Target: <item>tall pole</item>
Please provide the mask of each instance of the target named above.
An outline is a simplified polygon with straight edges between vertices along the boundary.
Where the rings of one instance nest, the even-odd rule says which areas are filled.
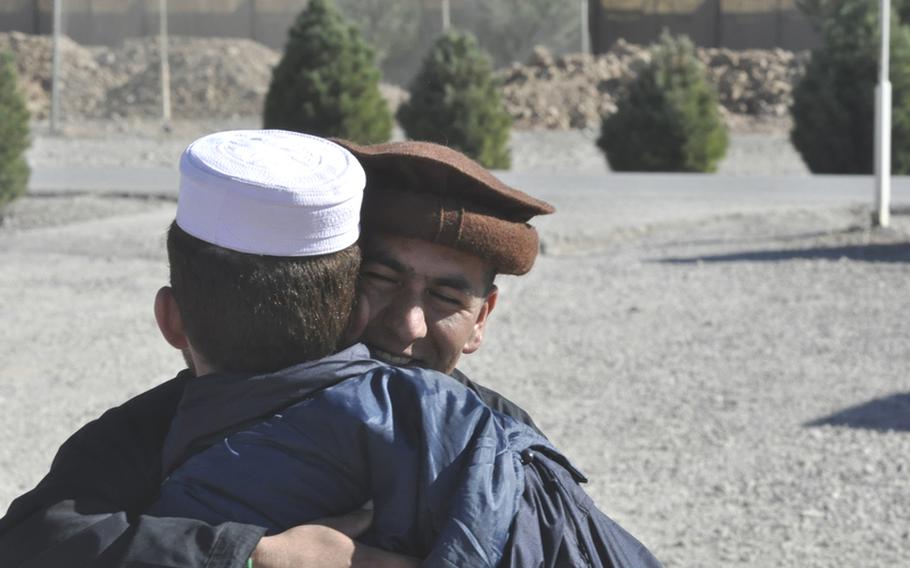
[[[53,9],[53,31],[52,54],[52,84],[50,118],[50,129],[53,134],[59,132],[60,110],[60,41],[62,22],[62,0],[54,0]]]
[[[875,211],[873,215],[873,224],[882,227],[888,227],[890,223],[891,173],[891,126],[892,94],[889,76],[890,14],[890,0],[880,0],[881,50],[879,64],[879,80],[876,90],[875,159],[876,193]]]
[[[451,24],[450,19],[450,0],[442,0],[442,26],[443,32],[447,32],[449,29]]]
[[[169,58],[168,46],[167,7],[167,0],[159,0],[159,7],[160,23],[159,27],[160,35],[159,40],[161,87],[162,115],[163,127],[166,131],[170,128],[171,114],[170,87]]]
[[[580,43],[581,53],[590,53],[589,36],[588,13],[588,0],[579,0],[580,20],[581,38]]]

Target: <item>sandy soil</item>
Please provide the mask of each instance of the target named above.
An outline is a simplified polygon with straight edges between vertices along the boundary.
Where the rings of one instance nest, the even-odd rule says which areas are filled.
[[[565,239],[567,227],[543,224],[545,254],[527,277],[500,279],[501,297],[483,349],[462,361],[468,374],[521,403],[592,480],[588,488],[601,507],[650,547],[667,566],[814,567],[904,565],[910,550],[910,343],[910,217],[897,216],[892,230],[866,230],[866,212],[854,208],[814,208],[685,218],[581,239],[572,247],[552,246],[553,239]],[[154,292],[164,281],[162,234],[175,209],[170,201],[89,196],[28,198],[16,203],[0,231],[0,314],[0,509],[42,477],[58,444],[77,427],[108,407],[173,375],[181,361],[158,337],[150,310]],[[758,136],[754,145],[768,163],[782,163],[778,139]],[[528,137],[528,144],[543,156],[559,154],[545,137]],[[120,153],[123,143],[103,145],[107,159]],[[61,141],[38,141],[72,158]],[[566,149],[569,155],[585,156],[579,144]],[[569,163],[594,165],[590,157]]]

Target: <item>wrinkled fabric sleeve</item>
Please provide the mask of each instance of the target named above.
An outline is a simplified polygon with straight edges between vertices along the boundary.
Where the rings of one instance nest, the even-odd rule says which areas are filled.
[[[450,375],[455,379],[476,393],[484,403],[492,409],[516,420],[532,428],[539,434],[546,437],[541,431],[527,412],[514,402],[499,393],[472,380],[466,375],[458,369],[454,369]]]
[[[213,526],[195,520],[148,517],[140,514],[156,496],[160,482],[162,444],[190,373],[184,372],[174,379],[134,398],[81,428],[61,446],[48,473],[36,488],[15,500],[0,522],[0,562],[4,566],[31,568],[55,566],[114,567],[178,567],[241,568],[264,533],[261,527],[229,523]]]
[[[525,465],[525,484],[521,502],[510,529],[510,536],[500,568],[523,568],[529,566],[540,568],[583,567],[592,568],[661,568],[660,562],[635,538],[600,510],[563,465],[552,459],[552,453],[544,448],[534,448],[533,457]]]

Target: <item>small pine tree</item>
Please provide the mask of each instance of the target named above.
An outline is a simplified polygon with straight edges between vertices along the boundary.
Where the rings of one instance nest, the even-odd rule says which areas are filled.
[[[630,84],[617,103],[617,112],[603,119],[597,146],[605,153],[611,169],[618,171],[664,171],[709,172],[716,171],[717,164],[726,152],[728,140],[726,129],[719,112],[716,93],[695,53],[693,43],[685,37],[674,38],[665,30],[659,42],[650,49],[651,61]]]
[[[29,145],[29,114],[20,91],[13,57],[7,53],[0,53],[0,209],[26,192],[29,175],[29,168],[25,159],[25,152]]]
[[[461,151],[488,168],[508,169],[512,163],[508,143],[512,119],[505,109],[498,86],[493,78],[491,60],[480,48],[473,36],[465,33],[451,32],[438,38],[410,87],[410,100],[399,108],[397,117],[409,138],[441,143]]]
[[[291,28],[283,57],[275,68],[265,102],[264,127],[306,132],[328,137],[341,137],[360,143],[374,143],[388,140],[391,134],[392,120],[391,113],[379,90],[379,72],[373,62],[373,51],[364,41],[356,27],[346,22],[330,0],[311,0]]]
[[[821,31],[822,45],[813,51],[803,79],[795,86],[793,95],[791,140],[810,170],[816,173],[872,173],[874,163],[874,122],[879,42],[878,3],[865,0],[841,0],[837,5],[815,15],[815,25]],[[892,86],[892,169],[895,174],[910,174],[910,28],[892,15],[890,79]]]

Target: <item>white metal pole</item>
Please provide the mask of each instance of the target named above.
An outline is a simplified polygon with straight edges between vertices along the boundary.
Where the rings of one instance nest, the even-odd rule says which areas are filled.
[[[161,91],[163,127],[166,131],[170,127],[171,115],[170,84],[169,62],[167,14],[167,0],[159,0],[160,24],[160,38],[159,42],[160,58]]]
[[[891,122],[892,100],[891,84],[889,78],[890,11],[890,0],[880,0],[881,48],[879,66],[879,82],[876,88],[875,161],[876,191],[875,213],[873,215],[873,223],[878,226],[888,227],[890,223],[891,171]]]
[[[580,43],[581,53],[590,53],[589,39],[588,8],[588,0],[579,0],[581,37]]]
[[[443,32],[447,32],[450,27],[450,0],[442,0],[442,26]]]
[[[53,134],[59,132],[60,110],[60,66],[61,64],[60,41],[62,22],[62,0],[54,0],[53,9],[53,29],[52,52],[52,84],[50,118],[50,129]]]

